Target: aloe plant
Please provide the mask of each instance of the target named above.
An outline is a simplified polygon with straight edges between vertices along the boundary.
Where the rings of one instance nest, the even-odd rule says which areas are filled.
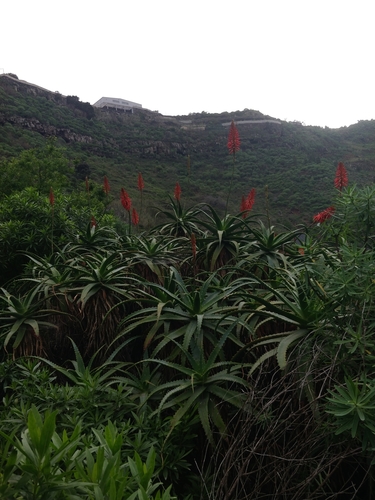
[[[153,282],[163,283],[164,278],[168,271],[170,265],[178,266],[184,254],[183,246],[180,238],[174,238],[148,237],[141,236],[137,238],[134,237],[127,242],[125,255],[133,269],[137,273],[143,278]]]
[[[176,237],[189,236],[193,233],[199,233],[200,231],[197,222],[197,217],[201,211],[201,205],[194,206],[187,209],[184,209],[179,200],[175,200],[169,195],[169,204],[170,210],[159,210],[156,214],[164,216],[169,222],[163,223],[156,226],[153,230],[154,233],[168,234]]]
[[[248,230],[254,239],[247,244],[243,250],[243,253],[247,253],[245,261],[253,264],[256,270],[257,266],[263,269],[266,265],[271,269],[276,269],[282,267],[286,267],[286,250],[293,244],[295,239],[303,232],[301,229],[296,229],[292,231],[276,234],[274,227],[266,227],[260,220],[258,229],[253,226],[248,226]]]
[[[215,274],[211,274],[207,280],[186,282],[175,268],[171,268],[169,277],[165,286],[154,284],[148,284],[149,291],[141,289],[139,300],[144,303],[145,307],[131,314],[124,320],[123,329],[121,335],[127,337],[134,331],[142,332],[144,336],[144,349],[148,349],[152,342],[156,344],[152,356],[160,356],[167,346],[173,351],[169,355],[173,357],[182,353],[175,349],[175,341],[181,341],[184,349],[188,350],[193,339],[203,349],[212,349],[220,338],[226,334],[228,327],[241,324],[236,315],[237,308],[230,305],[225,300],[230,293],[230,289],[215,286]],[[230,340],[235,343],[240,343],[231,331]],[[246,329],[246,324],[242,322],[241,326]]]
[[[211,271],[213,271],[229,263],[234,262],[239,252],[240,245],[247,241],[247,226],[241,217],[228,214],[222,219],[215,210],[210,206],[208,206],[209,212],[203,212],[203,217],[199,217],[199,223],[207,232],[202,238],[198,238],[198,241],[202,241],[202,245],[203,249],[198,256],[198,261],[203,261],[205,268]]]
[[[56,328],[56,325],[45,319],[51,319],[51,315],[56,314],[55,310],[44,308],[45,299],[42,295],[40,286],[37,285],[27,292],[25,296],[17,297],[11,294],[3,288],[1,289],[0,300],[2,303],[2,307],[0,311],[0,338],[2,341],[2,347],[7,351],[8,345],[13,337],[12,351],[14,356],[29,355],[41,355],[44,353],[42,330],[50,331]]]
[[[243,409],[246,399],[246,394],[239,389],[247,386],[247,382],[241,377],[243,366],[232,362],[221,359],[221,351],[230,332],[230,328],[220,339],[208,357],[204,353],[199,344],[194,342],[190,352],[177,342],[174,343],[181,351],[188,362],[184,365],[165,360],[152,358],[149,361],[158,363],[174,370],[176,374],[175,380],[164,383],[155,388],[154,393],[163,391],[164,395],[160,403],[158,413],[170,409],[176,410],[171,420],[171,432],[187,412],[198,412],[201,423],[208,440],[213,446],[215,441],[212,429],[212,424],[216,426],[220,432],[221,436],[225,438],[226,432],[226,415],[221,412],[219,408],[224,403],[239,409]]]
[[[95,252],[87,255],[85,259],[75,258],[71,264],[74,269],[74,282],[71,287],[66,293],[69,306],[69,312],[79,319],[82,332],[82,341],[79,346],[84,346],[84,356],[89,357],[101,348],[110,346],[117,335],[117,328],[125,309],[125,302],[132,297],[131,291],[133,287],[134,280],[129,274],[129,263],[123,259],[121,254],[116,252],[104,254]],[[103,350],[97,360],[105,354]]]
[[[306,270],[300,273],[296,273],[290,270],[279,270],[279,281],[266,282],[255,275],[251,277],[235,280],[232,284],[241,300],[242,320],[251,323],[254,332],[266,321],[274,320],[276,325],[276,332],[254,336],[243,350],[276,343],[276,347],[263,354],[253,365],[252,370],[253,372],[263,361],[276,354],[280,368],[284,369],[287,363],[286,354],[289,347],[312,332],[322,328],[323,324],[328,321],[329,313],[334,310],[335,302],[328,300],[322,285]]]

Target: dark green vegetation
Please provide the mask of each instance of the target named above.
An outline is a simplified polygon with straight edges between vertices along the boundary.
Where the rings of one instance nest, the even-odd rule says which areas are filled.
[[[244,120],[273,119],[257,111],[249,110],[217,114],[200,113],[182,117],[165,117],[155,112],[138,110],[131,114],[96,109],[73,96],[65,98],[58,93],[45,91],[2,75],[0,79],[0,160],[7,162],[26,148],[43,148],[47,137],[57,136],[57,146],[64,146],[70,167],[75,168],[76,176],[84,179],[86,175],[101,184],[104,174],[111,180],[113,193],[118,193],[122,186],[135,198],[137,173],[141,171],[146,182],[145,195],[147,209],[143,215],[143,225],[154,226],[152,206],[162,206],[178,179],[188,204],[209,203],[220,212],[225,208],[228,182],[231,176],[231,161],[225,148],[228,131],[222,124],[237,120],[241,141],[241,149],[237,155],[230,209],[233,214],[239,210],[239,199],[253,187],[257,189],[257,205],[260,211],[265,212],[264,189],[268,184],[270,208],[274,222],[290,226],[297,223],[310,221],[313,214],[329,203],[332,197],[331,173],[339,161],[344,161],[352,182],[363,185],[374,181],[375,141],[375,121],[364,121],[352,126],[334,130],[286,122],[274,123],[240,124]],[[8,185],[1,179],[2,189],[6,189]]]
[[[105,213],[105,205],[93,191],[84,195],[57,195],[54,201],[30,187],[5,198],[0,208],[3,275],[0,302],[1,378],[0,497],[10,499],[197,499],[280,499],[372,498],[374,493],[375,402],[374,349],[375,246],[374,237],[375,188],[350,187],[336,193],[334,215],[319,227],[302,228],[279,233],[252,214],[220,217],[210,205],[183,209],[180,200],[170,198],[165,223],[142,234],[122,223]]]
[[[150,216],[147,229],[129,223],[128,215],[98,183],[86,181],[88,162],[78,169],[54,139],[8,158],[2,165],[8,191],[2,187],[0,210],[0,498],[9,499],[201,500],[368,499],[374,497],[375,399],[375,306],[375,186],[343,187],[310,215],[331,205],[323,223],[280,230],[273,228],[272,189],[270,193],[271,210],[262,218],[254,212],[223,215],[221,207],[185,202],[184,178],[174,197],[166,198],[154,225]],[[149,209],[151,187],[142,200],[139,192],[134,198],[141,216]],[[223,207],[232,182],[229,173],[222,193]],[[71,100],[74,113],[89,113],[89,109]],[[224,157],[225,172],[231,173],[233,157]],[[329,186],[333,186],[334,166],[329,173]],[[235,174],[241,151],[236,153]],[[226,137],[218,140],[225,150]]]

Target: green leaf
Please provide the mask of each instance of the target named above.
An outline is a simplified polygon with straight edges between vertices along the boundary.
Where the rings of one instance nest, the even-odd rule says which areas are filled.
[[[287,364],[286,354],[289,347],[293,342],[302,337],[305,336],[308,330],[297,330],[281,340],[277,349],[277,359],[279,366],[281,370],[285,369]]]
[[[51,444],[51,440],[53,435],[55,431],[55,423],[57,411],[50,414],[47,413],[45,416],[40,439],[40,453],[41,457],[45,456]]]
[[[14,334],[15,332],[19,331],[18,335],[14,343],[15,345],[18,338],[19,337],[20,337],[18,341],[16,346],[13,345],[13,349],[17,348],[21,341],[25,332],[26,328],[23,324],[23,320],[21,319],[15,322],[6,337],[4,341],[4,347],[5,349],[8,344],[10,339]]]
[[[24,337],[26,330],[26,326],[24,325],[22,325],[19,329],[15,340],[12,347],[13,347],[14,350],[18,348]]]
[[[249,373],[250,376],[265,360],[270,358],[275,355],[277,355],[278,347],[277,347],[273,349],[269,351],[268,351],[258,358],[258,359],[253,365]]]
[[[201,422],[205,433],[209,441],[212,445],[214,445],[214,441],[212,432],[209,420],[209,413],[208,409],[209,401],[209,395],[207,394],[206,396],[199,401],[198,407],[198,411],[200,419]]]
[[[35,334],[35,335],[39,337],[39,325],[37,321],[33,319],[27,319],[23,322],[26,324],[30,325],[32,327]]]
[[[34,446],[38,452],[40,456],[42,456],[41,451],[40,443],[42,434],[43,422],[41,417],[35,405],[32,406],[28,413],[28,429],[31,441]]]

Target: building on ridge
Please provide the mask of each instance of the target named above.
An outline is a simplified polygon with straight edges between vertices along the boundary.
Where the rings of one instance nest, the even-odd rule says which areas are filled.
[[[133,113],[134,108],[142,109],[142,105],[138,103],[133,102],[118,98],[103,97],[93,104],[94,108],[95,107],[108,109],[109,108],[123,111],[129,113]]]

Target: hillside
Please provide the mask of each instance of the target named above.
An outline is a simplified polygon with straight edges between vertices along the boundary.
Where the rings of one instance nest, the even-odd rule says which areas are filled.
[[[181,183],[184,201],[188,204],[208,202],[220,210],[225,205],[232,169],[232,159],[226,148],[228,127],[232,119],[236,121],[241,139],[241,148],[236,157],[234,183],[230,203],[231,211],[238,212],[242,193],[246,195],[253,186],[257,189],[256,211],[262,212],[265,208],[265,186],[268,186],[271,221],[291,224],[310,221],[313,214],[329,205],[333,192],[333,179],[338,161],[343,161],[347,169],[350,182],[362,185],[375,182],[375,120],[363,121],[349,127],[334,129],[306,126],[299,123],[282,121],[253,110],[247,110],[214,114],[201,113],[184,116],[169,117],[144,109],[135,110],[134,114],[94,108],[89,103],[82,103],[76,96],[63,96],[7,75],[0,75],[0,161],[7,161],[16,156],[24,149],[42,147],[49,136],[56,136],[59,145],[65,148],[67,157],[75,167],[77,176],[88,175],[101,184],[104,174],[111,180],[112,193],[117,193],[123,185],[133,197],[137,196],[136,186],[138,171],[142,172],[145,182],[145,201],[149,207],[148,217],[153,216],[152,206],[161,206],[172,191],[177,180]]]

